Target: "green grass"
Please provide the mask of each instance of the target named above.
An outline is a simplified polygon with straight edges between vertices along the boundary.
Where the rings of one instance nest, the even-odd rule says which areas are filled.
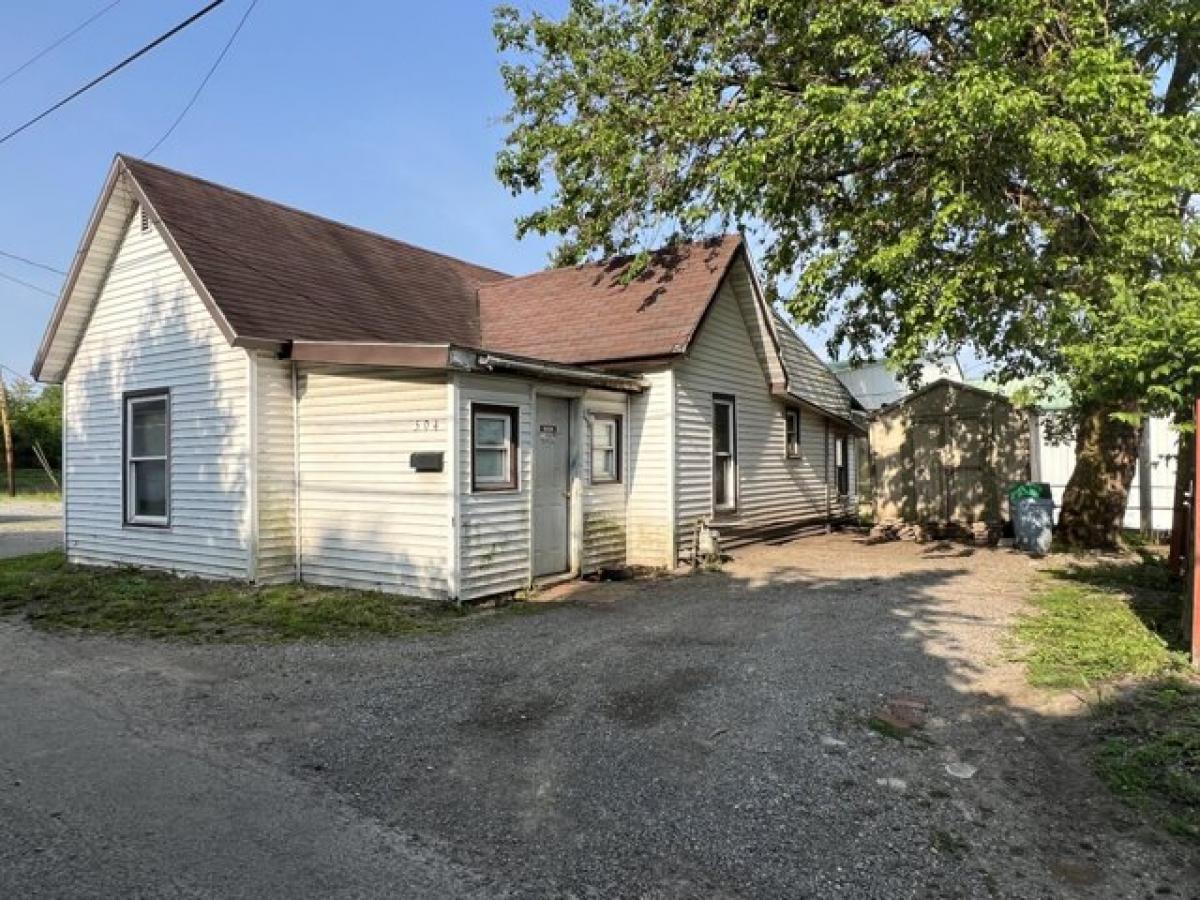
[[[21,616],[35,626],[47,630],[67,630],[201,642],[272,642],[310,639],[408,635],[446,631],[470,615],[453,606],[408,599],[380,593],[292,584],[258,588],[231,582],[216,582],[126,568],[108,569],[72,566],[56,551],[0,561],[0,615]]]
[[[1030,599],[1035,610],[1018,622],[1015,634],[1025,650],[1029,681],[1052,689],[1110,685],[1110,698],[1095,708],[1093,722],[1098,743],[1092,751],[1096,771],[1112,791],[1130,804],[1144,810],[1170,832],[1200,842],[1200,687],[1182,649],[1180,614],[1184,586],[1159,558],[1147,552],[1134,562],[1071,566],[1049,574],[1047,584]]]
[[[1177,680],[1168,680],[1146,686],[1107,703],[1096,712],[1102,742],[1096,754],[1097,771],[1114,792],[1132,805],[1146,810],[1170,832],[1200,843],[1200,687]]]
[[[1016,627],[1016,635],[1023,647],[1030,680],[1035,685],[1056,688],[1086,687],[1127,677],[1154,678],[1180,671],[1188,664],[1179,649],[1179,612],[1182,586],[1158,559],[1147,558],[1138,563],[1074,566],[1048,575],[1048,583],[1030,599],[1035,611],[1023,617]]]
[[[56,501],[61,499],[60,491],[54,485],[47,476],[43,469],[18,469],[14,470],[17,500],[37,500]],[[0,466],[0,504],[8,499],[6,476]]]

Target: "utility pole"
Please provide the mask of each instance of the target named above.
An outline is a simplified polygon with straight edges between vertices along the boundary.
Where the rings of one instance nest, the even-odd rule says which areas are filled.
[[[5,464],[7,480],[7,489],[9,497],[15,497],[16,493],[14,466],[14,459],[11,430],[9,417],[8,396],[6,386],[2,372],[0,372],[0,430],[2,428],[5,453]]]

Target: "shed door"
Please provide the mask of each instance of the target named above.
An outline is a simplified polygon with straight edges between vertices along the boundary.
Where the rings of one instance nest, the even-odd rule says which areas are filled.
[[[533,575],[538,576],[566,572],[569,568],[570,450],[570,401],[562,398],[538,396],[536,406],[533,509]]]
[[[915,516],[918,522],[941,520],[947,516],[945,474],[941,452],[944,444],[943,426],[940,419],[914,421],[911,432],[914,472]]]

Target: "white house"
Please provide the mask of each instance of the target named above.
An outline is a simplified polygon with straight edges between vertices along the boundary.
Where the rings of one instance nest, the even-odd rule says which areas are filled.
[[[34,364],[35,378],[64,385],[65,547],[72,562],[126,564],[266,583],[300,580],[464,600],[522,589],[535,580],[628,564],[670,566],[689,553],[695,520],[709,519],[735,538],[835,521],[856,508],[850,395],[765,301],[739,236],[665,249],[632,281],[622,259],[515,278],[130,158],[116,157]]]

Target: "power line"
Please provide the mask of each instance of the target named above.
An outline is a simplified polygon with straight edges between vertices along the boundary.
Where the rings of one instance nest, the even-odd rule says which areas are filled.
[[[66,276],[66,272],[50,265],[37,262],[28,258],[2,250],[0,250],[0,256],[40,269],[62,276]]]
[[[259,0],[252,0],[234,30],[187,103],[167,130],[143,156],[148,159],[170,136],[186,116],[197,100],[230,49]]]
[[[0,278],[17,284],[29,289],[51,297],[57,297],[57,293],[44,288],[3,272],[0,272]]]
[[[0,137],[0,146],[94,87],[189,26],[225,2],[225,0],[213,0],[208,5],[141,48],[87,83],[23,124]]]
[[[61,36],[49,45],[0,78],[0,85],[4,84],[27,68],[32,65],[111,10],[121,2],[121,0],[113,0],[109,4],[98,11],[71,30]]]

